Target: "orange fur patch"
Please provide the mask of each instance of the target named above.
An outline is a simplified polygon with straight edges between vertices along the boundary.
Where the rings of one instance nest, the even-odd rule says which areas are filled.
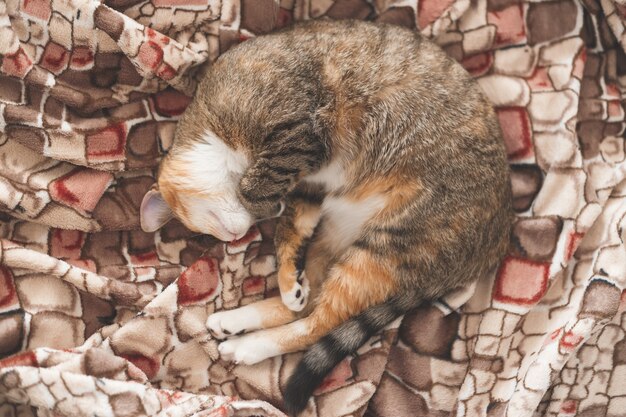
[[[317,341],[332,329],[371,306],[382,303],[392,294],[396,292],[397,283],[389,268],[377,261],[364,251],[354,251],[349,260],[338,265],[331,270],[329,278],[324,284],[321,293],[316,301],[316,305],[311,315],[302,320],[304,329],[299,332],[287,331],[278,338],[281,348],[288,352],[304,349]]]
[[[398,176],[390,176],[388,177],[378,178],[366,181],[360,184],[348,193],[347,197],[354,201],[359,201],[371,196],[378,194],[386,196],[386,203],[385,208],[382,213],[399,210],[408,203],[415,201],[416,197],[423,189],[421,182],[417,179],[405,180]]]
[[[280,297],[272,297],[258,302],[253,305],[259,312],[262,319],[262,328],[271,328],[292,322],[296,317],[295,313],[288,309],[283,303]]]

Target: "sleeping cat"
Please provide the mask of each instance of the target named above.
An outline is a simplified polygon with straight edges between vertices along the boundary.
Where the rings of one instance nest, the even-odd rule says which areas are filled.
[[[310,21],[270,35],[254,38],[227,51],[207,70],[192,102],[179,123],[174,144],[160,167],[157,190],[148,192],[142,204],[141,219],[144,230],[153,232],[175,215],[190,229],[228,241],[242,237],[257,220],[280,215],[275,237],[280,296],[233,310],[213,313],[206,324],[216,337],[225,340],[218,347],[223,359],[251,365],[272,356],[308,349],[284,391],[286,409],[294,415],[303,410],[311,393],[333,367],[391,321],[416,306],[442,296],[494,270],[507,248],[512,217],[508,168],[499,128],[491,105],[465,70],[431,42],[412,31],[389,25],[349,21]]]

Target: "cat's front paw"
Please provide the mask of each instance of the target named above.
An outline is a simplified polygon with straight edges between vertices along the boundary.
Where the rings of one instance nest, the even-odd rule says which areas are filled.
[[[250,315],[248,311],[243,308],[233,310],[218,312],[210,315],[207,320],[206,325],[210,332],[216,339],[221,340],[225,339],[234,335],[239,335],[247,330],[251,330],[245,327],[253,317],[247,317]]]
[[[301,311],[306,307],[310,290],[308,280],[305,275],[304,271],[296,271],[296,277],[290,290],[282,291],[281,289],[281,298],[283,303],[292,311],[297,312]]]
[[[219,344],[218,349],[221,359],[239,364],[252,365],[260,362],[268,358],[280,355],[281,351],[276,343],[267,337],[258,336],[253,333],[248,335],[229,339]]]

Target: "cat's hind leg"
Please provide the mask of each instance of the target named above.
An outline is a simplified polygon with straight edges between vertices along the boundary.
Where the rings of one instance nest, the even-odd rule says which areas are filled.
[[[235,309],[217,312],[210,315],[207,320],[206,324],[209,330],[216,339],[223,339],[246,332],[279,326],[293,321],[297,318],[294,313],[284,305],[280,297],[273,297]]]
[[[396,281],[393,267],[373,258],[370,253],[362,249],[353,248],[348,250],[340,262],[332,267],[328,278],[323,285],[312,313],[307,317],[282,326],[255,332],[239,337],[232,338],[219,345],[220,354],[223,359],[245,364],[253,364],[277,355],[306,349],[340,324],[371,306],[383,303],[396,291]],[[348,333],[345,337],[352,337]]]

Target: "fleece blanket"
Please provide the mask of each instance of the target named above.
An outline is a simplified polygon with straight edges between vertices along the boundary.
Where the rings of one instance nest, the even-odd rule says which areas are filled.
[[[482,416],[498,417],[562,416],[626,416],[626,167],[625,132],[626,76],[626,3],[622,0],[421,0],[1,0],[0,11],[0,416],[281,416],[281,390],[301,354],[284,355],[253,366],[237,366],[221,361],[204,323],[210,312],[240,306],[277,293],[271,222],[260,224],[239,241],[227,244],[193,234],[174,221],[153,235],[139,231],[138,208],[144,192],[153,184],[156,164],[171,144],[176,121],[188,103],[203,68],[234,44],[300,20],[322,17],[368,19],[408,26],[433,39],[474,75],[497,109],[511,166],[516,220],[509,253],[493,276],[478,277],[477,284],[399,319],[336,368],[318,389],[305,414],[314,417]]]

